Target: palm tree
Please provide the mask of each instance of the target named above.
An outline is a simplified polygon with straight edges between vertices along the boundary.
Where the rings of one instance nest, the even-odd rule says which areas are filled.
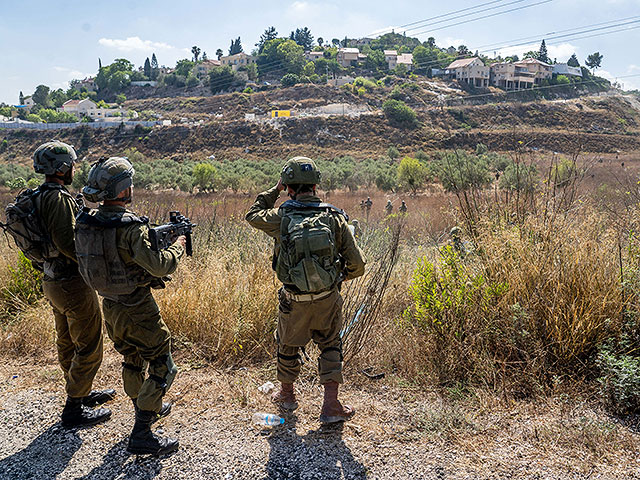
[[[193,46],[191,50],[194,56],[194,60],[197,64],[198,60],[198,57],[201,51],[201,50],[199,47],[195,46]]]
[[[220,59],[223,55],[223,50],[219,48],[216,52],[216,55],[218,59],[219,61]]]

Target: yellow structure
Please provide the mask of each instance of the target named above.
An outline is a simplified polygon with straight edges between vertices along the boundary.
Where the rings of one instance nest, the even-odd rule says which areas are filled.
[[[286,117],[290,117],[291,115],[291,111],[289,110],[272,110],[271,113],[271,117],[273,118]]]

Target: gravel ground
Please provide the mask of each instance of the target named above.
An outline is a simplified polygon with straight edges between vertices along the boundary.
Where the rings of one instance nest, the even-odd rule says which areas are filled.
[[[126,440],[133,422],[131,403],[124,397],[118,376],[118,358],[113,354],[104,364],[96,381],[98,386],[116,385],[120,396],[107,405],[114,412],[110,422],[90,428],[65,430],[58,421],[64,396],[59,373],[54,363],[36,365],[27,361],[5,361],[0,368],[0,479],[271,479],[640,479],[640,436],[627,427],[614,423],[586,407],[561,408],[556,404],[518,404],[498,409],[491,402],[477,401],[471,406],[451,406],[433,394],[374,381],[347,388],[341,397],[359,410],[354,420],[342,426],[323,428],[317,421],[322,391],[310,378],[301,383],[297,416],[287,416],[285,425],[269,429],[253,425],[249,419],[254,411],[274,412],[267,397],[256,389],[273,374],[269,369],[223,373],[207,369],[183,369],[168,396],[175,404],[172,414],[155,426],[159,433],[180,438],[180,451],[166,457],[132,456],[126,453]]]

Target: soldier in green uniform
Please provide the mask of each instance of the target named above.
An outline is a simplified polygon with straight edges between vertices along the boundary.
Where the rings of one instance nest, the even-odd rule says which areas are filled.
[[[393,205],[391,201],[392,200],[388,200],[386,205],[385,208],[385,212],[387,215],[391,215],[393,211]]]
[[[97,210],[85,210],[78,216],[76,230],[76,247],[81,274],[103,297],[103,308],[108,335],[124,358],[122,374],[125,392],[133,401],[135,412],[135,422],[126,451],[137,454],[166,454],[178,449],[178,440],[158,437],[151,430],[152,423],[170,412],[171,405],[162,401],[177,372],[171,353],[171,336],[151,292],[151,288],[163,288],[165,277],[174,272],[183,253],[186,240],[183,235],[165,251],[152,251],[149,239],[148,220],[127,210],[125,206],[131,202],[132,195],[134,168],[126,158],[113,157],[99,161],[92,166],[83,194],[90,201],[102,203]]]
[[[322,203],[315,193],[321,175],[313,161],[305,157],[295,157],[286,163],[276,186],[260,194],[246,215],[246,221],[275,239],[274,268],[283,286],[279,292],[279,313],[277,329],[277,377],[281,384],[280,390],[274,394],[273,400],[284,410],[294,410],[298,406],[294,390],[294,382],[298,378],[301,368],[299,349],[312,340],[321,351],[318,363],[320,382],[324,387],[324,399],[320,419],[324,423],[340,422],[349,419],[354,413],[354,409],[341,404],[338,399],[338,386],[342,381],[342,346],[341,337],[343,300],[339,292],[340,283],[360,276],[364,273],[365,261],[348,227],[346,215],[335,207]],[[275,208],[275,203],[283,190],[287,190],[290,200]]]
[[[107,420],[112,413],[106,408],[90,409],[111,399],[115,396],[115,390],[111,389],[100,391],[90,390],[103,356],[102,319],[96,294],[84,281],[79,274],[74,241],[75,217],[79,210],[78,202],[67,190],[66,185],[70,185],[73,177],[73,168],[77,156],[72,146],[56,141],[42,144],[34,153],[34,169],[36,173],[45,174],[45,181],[38,189],[34,200],[38,217],[49,247],[47,257],[42,267],[44,272],[43,291],[54,312],[58,358],[64,375],[67,398],[61,417],[63,425],[67,427],[92,425]]]

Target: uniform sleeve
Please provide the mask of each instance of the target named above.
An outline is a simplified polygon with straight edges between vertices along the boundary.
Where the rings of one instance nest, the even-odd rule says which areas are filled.
[[[176,270],[178,263],[184,252],[184,248],[180,245],[176,243],[165,250],[159,251],[152,250],[149,239],[148,226],[144,225],[137,225],[130,228],[127,236],[128,252],[133,262],[145,269],[152,275],[156,277],[162,277],[171,274]]]
[[[274,238],[279,238],[280,232],[281,217],[278,213],[278,209],[274,208],[275,203],[279,197],[280,193],[276,186],[262,193],[257,196],[256,200],[249,210],[245,217],[249,224],[255,228],[263,231],[268,235]]]
[[[340,235],[339,248],[339,252],[345,262],[345,269],[346,275],[345,280],[350,280],[361,276],[364,274],[366,262],[363,253],[356,243],[355,239],[343,217],[339,217],[339,229]]]
[[[41,217],[44,223],[44,226],[57,250],[70,259],[77,262],[75,250],[74,232],[75,222],[75,217],[78,211],[77,204],[74,199],[58,191],[54,191],[42,198],[41,209],[42,207]]]

